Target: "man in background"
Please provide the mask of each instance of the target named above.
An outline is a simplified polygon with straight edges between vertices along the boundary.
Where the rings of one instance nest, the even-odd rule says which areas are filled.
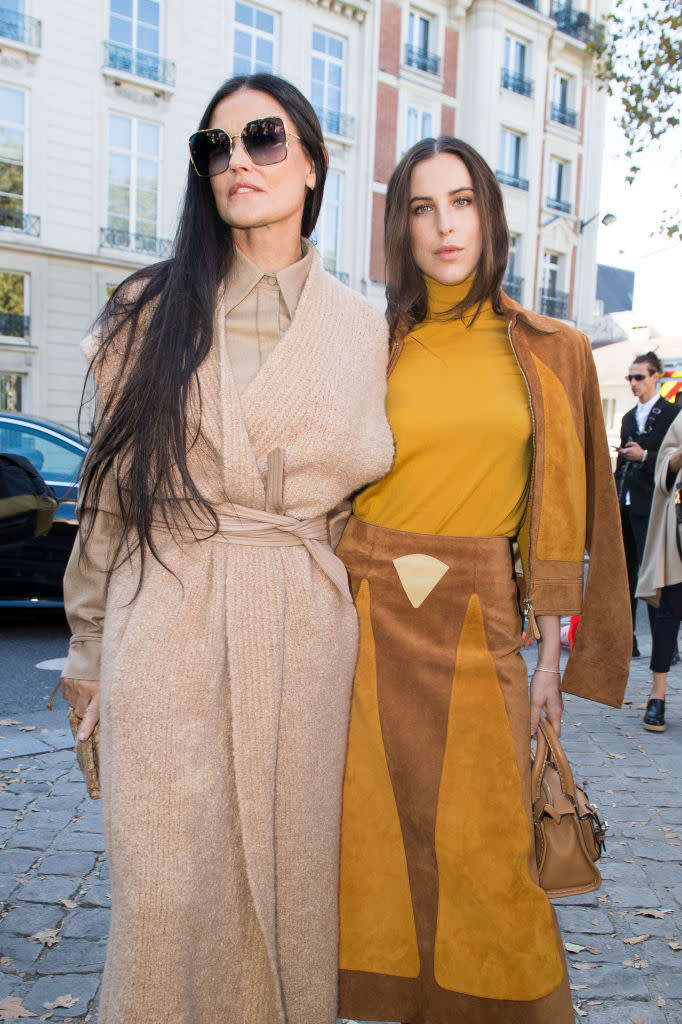
[[[624,415],[621,426],[621,434],[615,477],[620,505],[633,620],[633,657],[639,657],[640,653],[634,628],[636,609],[635,591],[644,549],[654,489],[654,470],[660,445],[670,425],[680,410],[679,406],[673,405],[658,395],[657,382],[663,370],[660,360],[654,352],[650,351],[635,358],[626,376],[637,402],[636,406]],[[647,604],[652,633],[656,609]]]

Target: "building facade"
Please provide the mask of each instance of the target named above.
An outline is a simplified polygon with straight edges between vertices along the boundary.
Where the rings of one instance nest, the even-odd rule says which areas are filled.
[[[187,172],[187,141],[216,86],[234,73],[270,70],[295,82],[313,102],[324,129],[331,162],[325,200],[315,239],[327,269],[383,305],[382,223],[386,182],[395,163],[414,140],[443,132],[459,134],[483,152],[502,182],[513,238],[507,289],[527,305],[582,324],[589,322],[595,294],[595,255],[604,109],[594,85],[586,42],[603,9],[581,10],[543,0],[425,0],[416,5],[404,0],[198,0],[191,6],[179,0],[0,0],[0,408],[16,408],[72,425],[76,422],[85,365],[78,345],[112,288],[134,270],[169,254]]]

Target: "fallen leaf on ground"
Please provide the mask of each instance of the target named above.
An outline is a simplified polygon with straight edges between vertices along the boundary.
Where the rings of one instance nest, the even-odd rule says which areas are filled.
[[[0,965],[3,966],[10,966],[12,962],[10,958],[11,957],[4,956],[0,957]]]
[[[630,1016],[629,1020],[634,1024],[645,1024],[645,1023],[642,1018],[638,1017]]]
[[[583,945],[579,945],[574,943],[565,941],[563,945],[567,952],[576,953],[582,952],[585,948]]]
[[[17,1018],[23,1018],[36,1017],[37,1015],[27,1010],[23,1007],[21,998],[10,996],[0,1001],[0,1021],[11,1020]]]
[[[574,1004],[573,1007],[574,1011],[581,1017],[585,1017],[587,1016],[587,1012],[583,1010],[578,1006]]]
[[[676,833],[665,833],[665,838],[669,840],[676,839],[678,838],[678,834]]]
[[[632,704],[632,700],[628,700],[630,699],[622,701],[624,702],[622,703],[627,706]]]
[[[0,726],[5,727],[9,726],[20,725],[20,721],[15,720],[7,718],[0,720]]]
[[[57,997],[54,1001],[44,1003],[43,1006],[45,1009],[52,1010],[56,1008],[69,1008],[71,1007],[80,1001],[78,997],[74,997],[70,994],[66,994]]]
[[[585,989],[588,987],[586,984],[570,984],[570,989],[576,991],[580,990]]]
[[[641,703],[637,705],[636,709],[639,710],[645,710],[647,707],[647,703]]]
[[[57,944],[61,941],[57,929],[45,928],[29,937],[29,941],[41,943],[49,947],[51,947]]]
[[[68,909],[72,909],[78,906],[78,903],[75,901],[67,899],[61,899],[57,901]]]
[[[573,969],[581,971],[594,969],[596,967],[601,965],[592,964],[586,963],[572,963],[571,966]]]
[[[601,950],[591,946],[587,945],[586,944],[585,949],[587,951],[593,955],[601,955],[602,951]]]
[[[664,1007],[667,1005],[666,1001],[662,995],[659,995],[657,1002],[658,1007]]]
[[[634,960],[624,961],[622,965],[625,968],[631,967],[637,969],[648,968],[648,960],[632,959]]]
[[[665,915],[662,911],[655,909],[640,909],[635,912],[635,916],[643,916],[650,917],[658,919],[664,919]]]
[[[678,951],[682,950],[682,946],[679,942],[675,941],[668,943],[670,948],[674,951]]]
[[[37,726],[28,726],[20,725],[19,727],[19,731],[24,731],[26,732],[31,731],[35,731],[36,727]]]
[[[650,938],[650,933],[623,939],[623,943],[630,945],[635,945],[645,941]]]
[[[626,755],[610,752],[608,753],[609,758],[616,759],[625,759]]]

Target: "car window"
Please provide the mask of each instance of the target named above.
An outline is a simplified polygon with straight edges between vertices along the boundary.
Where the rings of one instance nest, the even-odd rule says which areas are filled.
[[[22,423],[0,423],[0,450],[9,454],[20,455],[28,458],[46,480],[58,483],[72,483],[77,477],[84,453],[66,439]]]

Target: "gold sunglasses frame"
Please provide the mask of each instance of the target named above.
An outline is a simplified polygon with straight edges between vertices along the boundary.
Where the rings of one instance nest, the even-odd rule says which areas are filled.
[[[267,115],[253,119],[246,123],[239,134],[232,136],[228,135],[223,129],[201,129],[191,135],[188,144],[191,164],[198,176],[204,178],[209,178],[217,175],[201,174],[194,161],[191,146],[191,140],[197,136],[211,133],[217,131],[222,131],[229,143],[229,149],[228,164],[224,170],[215,174],[220,174],[227,170],[234,151],[235,140],[241,139],[248,156],[255,166],[273,166],[277,163],[284,162],[288,156],[289,136],[301,141],[300,137],[288,129],[280,115]],[[268,120],[277,120],[281,122],[285,138],[285,154],[283,158],[270,164],[257,164],[250,155],[244,141],[244,133],[249,124]]]

